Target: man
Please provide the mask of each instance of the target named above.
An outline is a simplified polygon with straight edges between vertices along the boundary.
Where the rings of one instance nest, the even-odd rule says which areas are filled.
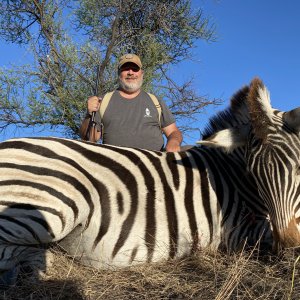
[[[143,76],[142,64],[140,58],[134,54],[126,54],[121,57],[118,65],[119,87],[112,95],[101,121],[99,111],[101,100],[96,96],[88,97],[87,106],[88,113],[81,126],[80,131],[81,138],[86,139],[86,135],[90,122],[92,112],[96,111],[96,127],[92,128],[95,136],[94,140],[97,141],[101,138],[100,122],[104,127],[104,133],[102,137],[103,144],[109,144],[119,146],[140,148],[159,151],[163,149],[164,143],[162,132],[166,135],[167,141],[165,148],[166,152],[173,152],[180,151],[180,147],[182,140],[182,135],[176,125],[174,117],[166,105],[163,101],[159,101],[162,111],[159,123],[159,113],[149,94],[142,90]]]

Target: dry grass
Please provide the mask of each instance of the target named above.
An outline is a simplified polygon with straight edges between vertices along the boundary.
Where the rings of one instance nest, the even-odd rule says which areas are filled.
[[[217,299],[300,299],[300,264],[294,251],[285,252],[279,257],[271,257],[257,258],[252,254],[246,253],[230,255],[218,252],[212,253],[203,251],[185,259],[169,261],[164,263],[146,264],[135,267],[127,268],[116,271],[110,271],[96,270],[79,265],[59,252],[54,251],[55,259],[54,265],[49,272],[42,280],[36,281],[29,277],[25,277],[19,280],[16,286],[0,292],[0,298],[9,300],[14,299],[103,299],[107,300],[114,299],[196,299],[206,300]]]

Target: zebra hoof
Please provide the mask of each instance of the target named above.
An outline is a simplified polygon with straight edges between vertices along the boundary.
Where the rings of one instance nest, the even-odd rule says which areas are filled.
[[[0,289],[5,289],[16,285],[17,279],[20,271],[20,267],[19,266],[15,266],[14,268],[0,272]]]

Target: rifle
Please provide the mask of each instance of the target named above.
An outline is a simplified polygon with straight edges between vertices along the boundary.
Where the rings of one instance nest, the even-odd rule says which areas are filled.
[[[95,122],[96,111],[93,111],[92,114],[88,127],[86,134],[86,139],[87,139],[92,142],[95,142],[96,140],[95,136],[96,132],[96,120]],[[100,73],[100,64],[97,68],[97,73],[95,85],[94,91],[94,95],[98,96],[99,91]]]

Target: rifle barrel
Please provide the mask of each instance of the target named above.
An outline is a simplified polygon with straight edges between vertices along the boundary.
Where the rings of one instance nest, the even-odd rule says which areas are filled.
[[[98,95],[99,91],[99,87],[100,77],[101,65],[98,65],[97,68],[97,73],[95,85],[94,94],[96,96],[100,96]],[[94,111],[93,110],[91,120],[93,128],[95,125],[95,118],[96,112]]]

